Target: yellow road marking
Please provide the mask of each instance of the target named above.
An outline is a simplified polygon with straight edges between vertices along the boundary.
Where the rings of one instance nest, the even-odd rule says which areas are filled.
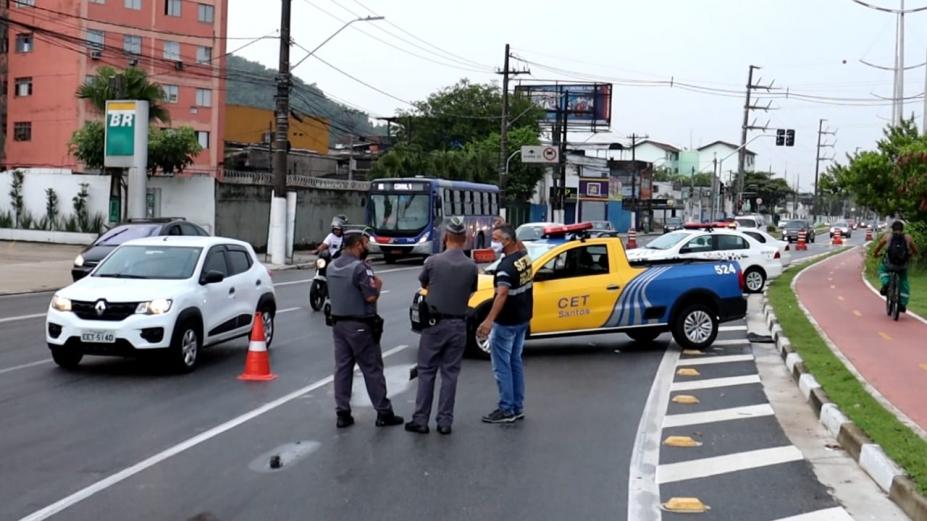
[[[883,339],[891,341],[892,339],[892,337],[886,333],[881,331],[878,333]]]
[[[862,317],[862,313],[861,312],[857,310],[853,310],[853,314],[857,316],[858,317]]]

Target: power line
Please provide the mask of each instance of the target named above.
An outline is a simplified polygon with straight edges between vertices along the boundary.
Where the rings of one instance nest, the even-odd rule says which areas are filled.
[[[446,67],[470,72],[483,73],[489,73],[488,71],[475,68],[471,66],[464,66],[459,64],[449,63],[424,56],[398,46],[390,42],[368,32],[358,27],[351,27],[355,30],[360,32],[368,37],[388,46],[417,58]],[[347,21],[323,8],[309,0],[302,0],[307,4],[322,12],[328,16],[342,23]]]

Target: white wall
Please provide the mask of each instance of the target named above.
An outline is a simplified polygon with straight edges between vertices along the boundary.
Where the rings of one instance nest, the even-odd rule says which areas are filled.
[[[107,217],[110,185],[109,176],[89,175],[72,175],[69,170],[49,169],[22,169],[24,174],[23,195],[25,210],[31,213],[34,219],[39,219],[46,214],[46,188],[53,187],[59,199],[58,208],[60,217],[65,217],[73,214],[72,198],[80,191],[80,183],[89,184],[88,213],[91,217],[98,213]],[[2,171],[0,175],[0,212],[12,211],[10,194],[13,177],[13,171]]]
[[[160,189],[159,208],[156,209],[155,217],[182,217],[193,223],[201,226],[211,233],[215,233],[215,179],[209,176],[193,176],[191,177],[151,177],[148,181],[148,189]]]

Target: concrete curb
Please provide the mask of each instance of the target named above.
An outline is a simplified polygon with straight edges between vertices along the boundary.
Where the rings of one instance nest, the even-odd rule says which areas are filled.
[[[888,457],[880,446],[872,442],[863,431],[844,415],[836,404],[830,401],[812,374],[806,369],[800,355],[794,350],[789,339],[785,335],[768,299],[768,293],[764,290],[763,309],[774,338],[776,346],[783,361],[822,424],[841,446],[885,493],[914,521],[927,521],[927,498],[918,491],[916,485],[906,476],[900,466]],[[802,270],[810,267],[813,263],[802,263]]]

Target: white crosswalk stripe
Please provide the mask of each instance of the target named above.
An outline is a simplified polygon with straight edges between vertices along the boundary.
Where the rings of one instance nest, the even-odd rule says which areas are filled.
[[[657,470],[657,480],[659,484],[663,484],[713,476],[734,472],[802,460],[803,456],[800,450],[791,445],[787,446],[756,450],[721,456],[699,459],[676,463],[660,465]]]
[[[740,419],[753,418],[774,415],[774,411],[769,404],[760,404],[740,407],[692,413],[669,415],[665,416],[663,427],[667,428],[735,420]]]
[[[775,521],[853,521],[853,518],[841,506],[817,511],[779,519]]]
[[[690,359],[681,359],[679,363],[681,367],[716,364],[753,361],[755,357],[751,354],[746,354],[744,355],[730,355],[712,356]]]
[[[674,382],[671,389],[673,391],[680,391],[706,389],[750,384],[761,383],[759,375],[752,375],[740,376],[690,381]]]

